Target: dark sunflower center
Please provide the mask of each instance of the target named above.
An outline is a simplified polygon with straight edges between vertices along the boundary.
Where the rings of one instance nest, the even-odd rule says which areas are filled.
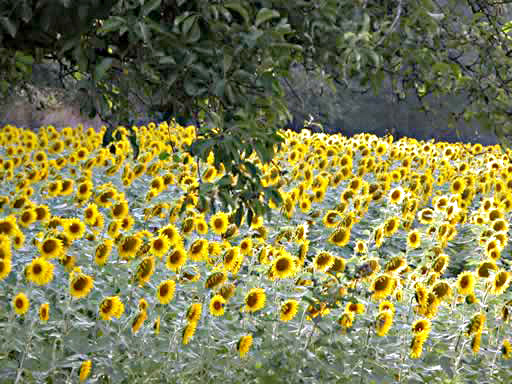
[[[42,248],[45,251],[43,252],[49,253],[53,252],[56,248],[56,242],[53,240],[48,240],[44,242]]]
[[[32,270],[35,275],[39,275],[43,270],[42,266],[40,264],[36,264],[34,265]]]
[[[290,263],[288,259],[286,258],[280,258],[276,263],[276,270],[281,272],[284,271],[288,270],[290,267]]]
[[[161,286],[159,290],[160,296],[165,297],[169,292],[169,288],[167,284],[165,284]]]
[[[251,293],[247,298],[247,304],[249,307],[253,307],[257,304],[258,298],[257,299],[257,294],[253,293]]]
[[[24,304],[24,303],[23,299],[19,298],[17,300],[16,298],[15,304],[16,308],[20,309],[23,308]]]
[[[79,276],[73,283],[73,288],[74,290],[79,292],[84,290],[86,288],[87,284],[87,280],[85,277]]]
[[[386,277],[382,277],[378,279],[377,280],[375,283],[375,291],[383,291],[387,289],[388,285],[388,280]]]

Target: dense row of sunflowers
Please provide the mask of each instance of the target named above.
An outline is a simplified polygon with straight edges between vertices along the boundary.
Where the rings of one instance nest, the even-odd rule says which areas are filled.
[[[213,154],[202,164],[182,150],[196,138],[195,129],[170,123],[135,127],[141,155],[134,162],[124,126],[117,129],[123,138],[115,144],[115,154],[101,146],[103,131],[46,127],[35,133],[6,125],[0,132],[0,302],[1,343],[12,368],[2,373],[17,379],[41,379],[25,366],[36,335],[52,345],[52,358],[43,375],[77,375],[81,381],[108,376],[104,350],[93,347],[106,335],[114,345],[120,334],[148,350],[163,340],[170,345],[162,351],[168,361],[194,344],[197,331],[204,330],[196,342],[219,353],[228,343],[242,360],[252,355],[257,360],[259,344],[293,330],[297,339],[305,339],[305,350],[323,338],[361,336],[363,350],[369,347],[371,336],[397,338],[403,347],[396,360],[417,359],[436,352],[435,332],[450,317],[454,372],[464,374],[464,356],[482,353],[497,373],[512,353],[509,336],[511,261],[507,256],[508,222],[512,208],[512,162],[497,147],[398,140],[365,134],[351,138],[319,134],[282,132],[285,142],[271,164],[261,164],[254,155],[251,159],[263,172],[262,184],[279,188],[283,203],[269,201],[274,213],[269,219],[257,216],[238,227],[231,212],[206,212],[198,207],[198,184],[214,182],[226,174],[224,168],[215,168]],[[80,328],[87,340],[66,368],[59,371],[56,355],[62,359],[73,353],[60,344],[74,328]],[[23,343],[9,332],[18,327],[25,328]],[[393,378],[400,380],[405,373],[403,367],[390,370]],[[270,321],[273,332],[260,332]],[[158,156],[166,151],[173,156]]]

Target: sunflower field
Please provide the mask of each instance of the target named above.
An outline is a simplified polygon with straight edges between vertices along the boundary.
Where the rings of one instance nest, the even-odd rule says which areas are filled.
[[[352,137],[280,131],[284,141],[273,161],[263,165],[253,153],[251,162],[262,172],[261,184],[278,188],[280,201],[269,200],[270,213],[236,225],[235,214],[215,203],[209,210],[200,205],[199,184],[210,183],[213,191],[219,179],[237,182],[210,154],[207,162],[198,161],[185,150],[196,140],[195,128],[164,121],[134,128],[140,153],[135,161],[126,128],[118,126],[115,152],[101,146],[104,130],[43,127],[36,133],[8,125],[0,130],[0,382],[5,383],[150,383],[225,382],[236,383],[323,382],[386,383],[511,382],[512,295],[510,290],[512,257],[507,238],[512,207],[512,152],[503,153],[499,146],[381,138],[366,133]]]

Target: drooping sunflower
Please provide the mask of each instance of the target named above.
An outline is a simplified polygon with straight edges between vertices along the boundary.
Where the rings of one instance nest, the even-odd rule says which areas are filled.
[[[406,259],[402,256],[396,256],[389,260],[384,267],[384,270],[388,273],[395,274],[399,273],[404,269],[407,267],[407,263]]]
[[[196,330],[197,324],[197,322],[189,322],[183,330],[182,335],[182,343],[183,345],[187,345],[190,341],[190,340],[194,335]]]
[[[252,334],[247,334],[249,335],[242,336],[239,340],[237,344],[237,349],[241,358],[244,358],[249,351],[253,343],[253,339]]]
[[[70,293],[73,297],[78,298],[82,298],[88,295],[91,290],[92,290],[93,286],[93,279],[92,277],[81,272],[79,268],[75,268],[70,275],[70,283],[69,287]]]
[[[214,316],[223,316],[225,311],[224,307],[226,303],[226,301],[222,295],[218,294],[215,294],[210,301],[209,307],[210,313]]]
[[[423,345],[426,339],[419,335],[414,335],[411,343],[410,350],[410,357],[414,359],[420,358],[422,354],[423,350]]]
[[[50,316],[50,312],[49,303],[44,303],[40,305],[39,310],[39,317],[41,322],[46,322],[48,321]]]
[[[245,310],[249,312],[255,312],[263,308],[265,304],[266,299],[266,295],[264,289],[260,288],[252,288],[246,295],[244,300],[245,304]]]
[[[172,249],[167,256],[166,261],[166,267],[171,270],[175,272],[178,272],[182,266],[186,263],[187,257],[187,252],[180,246]]]
[[[450,259],[448,255],[443,253],[440,253],[434,261],[432,266],[432,270],[442,275],[448,266],[449,264]]]
[[[329,252],[325,251],[321,251],[319,252],[318,252],[313,261],[313,266],[316,271],[318,271],[325,272],[326,271],[333,266],[334,262],[334,258]]]
[[[224,283],[220,288],[218,291],[218,292],[226,301],[233,297],[235,293],[236,287],[233,283]]]
[[[223,257],[223,261],[224,267],[226,271],[232,271],[236,267],[239,262],[239,260],[242,256],[240,252],[240,247],[238,246],[232,246],[234,247],[229,247],[226,251]]]
[[[150,251],[152,254],[161,259],[168,251],[170,247],[170,241],[166,235],[160,234],[160,235],[150,240],[150,247],[151,245]]]
[[[27,296],[23,293],[19,293],[13,298],[12,302],[12,306],[17,315],[23,315],[28,311],[30,304],[30,302]]]
[[[354,312],[351,312],[345,311],[342,315],[338,320],[338,324],[342,327],[343,330],[345,330],[352,327],[355,316],[354,317]]]
[[[113,317],[118,318],[124,313],[124,305],[119,297],[120,296],[111,296],[104,298],[101,302],[99,306],[99,313],[100,317],[104,320],[109,320]]]
[[[481,344],[481,339],[482,333],[480,332],[473,334],[470,345],[473,352],[475,354],[479,352]]]
[[[378,300],[383,299],[390,295],[394,289],[395,285],[395,281],[394,278],[386,274],[381,274],[373,280],[370,290],[373,292],[372,297],[373,300]]]
[[[153,274],[155,269],[155,260],[153,256],[147,256],[142,259],[137,268],[135,274],[135,280],[137,280],[139,285],[142,286],[148,282]]]
[[[469,295],[473,293],[476,280],[474,273],[470,271],[465,271],[461,273],[458,276],[456,284],[457,290],[461,295]]]
[[[287,278],[293,276],[296,272],[296,263],[293,257],[289,253],[285,252],[284,253],[275,258],[273,261],[271,269],[272,276],[276,278]]]
[[[176,286],[176,282],[173,280],[165,280],[160,283],[157,289],[157,298],[161,305],[162,304],[167,304],[173,299],[175,292]]]
[[[131,327],[133,335],[134,333],[135,335],[142,326],[147,318],[147,312],[143,310],[139,310],[139,311],[132,321],[132,325]]]
[[[169,224],[159,230],[160,234],[167,236],[170,242],[170,245],[174,247],[178,245],[182,245],[183,241],[183,240],[176,226],[172,224]]]
[[[192,261],[205,261],[207,260],[208,252],[208,242],[206,239],[202,238],[194,241],[190,246],[188,253],[188,255]]]
[[[452,293],[452,289],[449,283],[445,281],[441,280],[441,281],[436,282],[434,286],[432,287],[432,291],[438,299],[440,301],[447,300],[451,297]]]
[[[118,252],[120,259],[125,260],[129,260],[135,257],[139,248],[142,244],[142,240],[138,237],[133,235],[128,236],[124,237],[121,243],[118,247]]]
[[[212,289],[221,285],[227,280],[227,276],[225,272],[221,271],[218,271],[211,273],[206,280],[205,284],[205,288],[208,289]]]
[[[290,299],[283,302],[280,308],[280,320],[284,322],[287,322],[291,320],[296,316],[299,306],[299,304],[297,300],[293,299]]]
[[[97,246],[95,252],[95,256],[94,260],[97,265],[101,266],[105,265],[108,260],[112,250],[113,246],[113,241],[110,239],[105,239],[102,243]]]
[[[485,261],[481,262],[477,269],[476,273],[479,278],[489,278],[490,276],[490,272],[493,271],[498,271],[498,267],[494,261],[486,260],[488,261]]]
[[[377,314],[375,326],[376,328],[376,332],[378,336],[384,336],[388,333],[393,321],[393,313],[390,311],[385,310],[387,311],[382,311]]]
[[[220,235],[224,234],[226,231],[228,227],[229,223],[228,216],[226,213],[222,212],[218,212],[211,217],[210,222],[210,227],[215,234]]]
[[[466,334],[468,336],[470,336],[474,334],[480,333],[483,331],[486,318],[485,314],[482,312],[478,313],[477,313],[471,318],[470,322],[467,327]]]
[[[45,285],[49,283],[53,278],[54,265],[43,257],[39,257],[34,259],[26,266],[25,271],[26,279],[38,285]]]
[[[64,249],[63,244],[61,240],[55,237],[48,237],[38,244],[38,247],[42,257],[44,257],[48,259],[60,257],[63,253]]]
[[[490,293],[494,295],[499,295],[503,293],[509,286],[511,282],[510,273],[510,272],[503,270],[501,270],[495,274],[492,284]]]
[[[429,319],[419,319],[415,321],[414,321],[411,328],[414,335],[425,340],[427,339],[430,333],[431,327],[431,323]]]
[[[334,256],[334,261],[332,265],[329,269],[328,272],[333,273],[340,273],[344,271],[346,267],[346,262],[344,258],[338,256]]]
[[[201,317],[202,309],[202,304],[200,303],[194,303],[189,306],[189,307],[186,314],[186,318],[189,323],[197,323]]]
[[[342,247],[349,243],[350,237],[350,229],[342,226],[339,226],[329,237],[328,241],[340,247]]]
[[[87,379],[90,375],[92,367],[92,361],[90,360],[85,360],[81,365],[79,373],[79,379],[81,382],[87,380]]]

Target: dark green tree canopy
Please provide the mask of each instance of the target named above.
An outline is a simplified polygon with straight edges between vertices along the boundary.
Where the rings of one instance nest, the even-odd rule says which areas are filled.
[[[413,90],[421,101],[428,95],[464,94],[466,102],[452,113],[452,119],[478,120],[483,129],[494,130],[504,148],[512,145],[512,29],[507,13],[507,1],[496,3],[477,0],[412,0],[356,1],[334,0],[297,1],[275,0],[248,1],[138,0],[3,0],[0,5],[0,87],[5,91],[16,83],[25,81],[33,61],[52,60],[63,66],[62,74],[74,77],[83,95],[83,111],[115,123],[130,121],[131,100],[136,100],[155,112],[166,112],[169,116],[194,118],[200,122],[200,138],[191,149],[194,155],[205,158],[212,149],[228,170],[240,173],[240,164],[248,164],[247,158],[254,150],[264,163],[271,160],[275,146],[280,140],[277,130],[290,116],[285,102],[282,79],[289,78],[292,63],[301,63],[307,70],[320,72],[327,80],[335,82],[356,82],[377,92],[385,80],[390,80],[397,95]]]

